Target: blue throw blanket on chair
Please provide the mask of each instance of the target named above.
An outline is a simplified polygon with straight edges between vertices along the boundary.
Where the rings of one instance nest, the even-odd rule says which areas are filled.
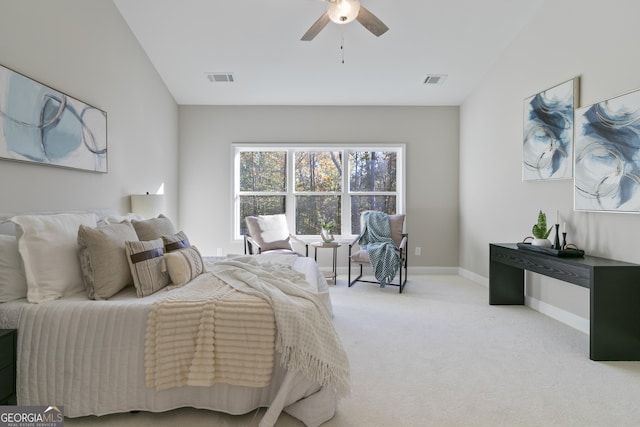
[[[363,213],[364,230],[359,242],[360,246],[366,249],[376,278],[383,288],[392,281],[398,271],[400,264],[400,258],[393,241],[391,237],[391,231],[389,217],[386,213],[373,211]]]

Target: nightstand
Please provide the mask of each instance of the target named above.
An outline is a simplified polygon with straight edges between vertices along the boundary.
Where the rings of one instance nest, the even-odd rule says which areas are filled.
[[[13,329],[0,329],[0,405],[16,405],[16,362],[17,330]]]

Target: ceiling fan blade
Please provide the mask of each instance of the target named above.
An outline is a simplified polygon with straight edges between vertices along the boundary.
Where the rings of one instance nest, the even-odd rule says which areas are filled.
[[[368,30],[376,36],[378,37],[385,33],[389,28],[379,19],[373,14],[361,5],[359,13],[356,20]]]
[[[302,41],[310,41],[329,23],[330,19],[328,13],[325,12],[309,29],[301,38]]]

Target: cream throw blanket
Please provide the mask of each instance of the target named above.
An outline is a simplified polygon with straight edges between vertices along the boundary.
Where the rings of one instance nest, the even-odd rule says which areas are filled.
[[[145,364],[146,386],[160,390],[187,385],[194,386],[210,386],[217,382],[252,387],[264,387],[270,383],[274,361],[275,325],[273,311],[267,302],[257,297],[239,292],[209,273],[203,273],[185,286],[174,291],[170,295],[155,302],[147,319],[145,350]]]
[[[289,369],[299,371],[308,378],[325,386],[332,387],[341,396],[348,395],[350,387],[348,359],[331,321],[331,316],[327,308],[328,292],[318,292],[306,281],[304,275],[292,269],[293,256],[282,257],[240,256],[221,261],[209,267],[210,271],[199,276],[184,287],[155,303],[147,320],[145,364],[147,386],[159,390],[186,385],[209,386],[216,382],[221,382],[252,387],[265,387],[270,381],[275,347],[281,354],[281,365]]]
[[[273,262],[260,262],[262,256],[240,256],[218,262],[210,269],[211,273],[241,292],[258,296],[269,302],[273,311],[277,328],[276,343],[276,350],[282,354],[280,364],[290,370],[298,371],[308,378],[324,386],[332,387],[340,397],[349,394],[350,389],[349,366],[348,358],[331,320],[331,316],[323,302],[323,298],[328,298],[328,292],[318,293],[305,279],[304,275],[293,270],[290,265]]]

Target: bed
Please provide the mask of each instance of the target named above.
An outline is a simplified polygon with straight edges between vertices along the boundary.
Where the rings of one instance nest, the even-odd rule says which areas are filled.
[[[48,295],[48,291],[28,295],[41,302],[33,303],[13,289],[1,296],[5,302],[0,303],[0,328],[18,329],[17,401],[19,405],[62,405],[67,418],[133,411],[161,412],[185,406],[235,414],[244,414],[261,407],[268,408],[261,421],[260,426],[273,426],[283,410],[309,426],[318,426],[334,416],[340,391],[334,384],[321,381],[291,367],[287,368],[280,363],[283,355],[276,346],[270,380],[263,386],[239,385],[222,380],[203,386],[185,384],[162,389],[148,386],[148,367],[149,315],[159,303],[187,290],[210,272],[230,261],[225,258],[202,258],[205,267],[197,274],[179,286],[166,286],[141,295],[137,286],[125,286],[106,298],[90,299],[87,288],[68,291],[58,297]],[[315,262],[307,257],[286,256],[293,271],[299,272],[316,292],[325,296],[322,303],[329,316],[332,310],[326,281]],[[7,243],[16,232],[15,223],[0,223],[0,263],[15,264],[15,254]],[[12,286],[20,272],[7,273],[7,265],[0,265],[0,287]],[[97,212],[95,230],[103,224],[116,224],[129,219]],[[30,273],[26,263],[32,262],[20,246],[17,257],[21,258],[26,277],[37,278],[41,272]],[[177,246],[187,240],[185,235],[166,228],[167,236],[177,236]],[[261,262],[274,266],[283,260],[265,256]],[[50,248],[47,254],[55,259],[43,263],[63,265]],[[18,225],[18,233],[23,239],[25,232]],[[0,215],[1,221],[14,215]],[[233,263],[243,262],[243,257],[238,257]],[[96,288],[93,297],[103,291]],[[36,235],[46,235],[41,229]]]

